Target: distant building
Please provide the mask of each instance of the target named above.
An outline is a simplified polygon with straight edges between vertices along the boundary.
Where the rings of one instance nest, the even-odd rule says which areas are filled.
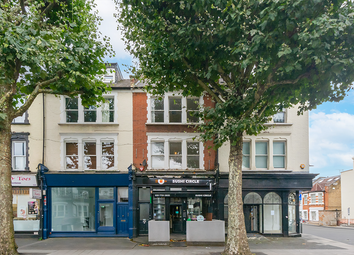
[[[350,169],[352,170],[343,171],[341,174],[342,180],[342,192],[341,196],[342,204],[341,209],[342,213],[342,217],[341,223],[346,224],[354,225],[354,201],[353,197],[354,191],[354,169]]]
[[[337,221],[340,219],[341,201],[341,176],[333,176],[331,177],[320,177],[313,181],[313,186],[311,191],[306,191],[302,192],[302,214],[301,216],[303,221],[305,221],[322,225],[337,225]]]

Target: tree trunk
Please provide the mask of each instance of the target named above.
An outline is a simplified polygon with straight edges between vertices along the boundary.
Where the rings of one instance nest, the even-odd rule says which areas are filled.
[[[8,116],[10,116],[8,113],[12,106],[8,101],[2,112],[7,115],[6,119],[0,122],[0,189],[0,254],[9,255],[13,255],[17,254],[17,246],[15,242],[14,234],[13,217],[12,197],[11,174],[11,121]]]
[[[225,247],[224,254],[231,255],[251,255],[251,250],[250,252],[245,226],[244,215],[243,211],[242,190],[242,154],[243,138],[242,133],[238,133],[235,141],[230,141],[229,169],[229,179],[228,202],[228,233],[227,242]],[[233,146],[233,142],[235,143]]]

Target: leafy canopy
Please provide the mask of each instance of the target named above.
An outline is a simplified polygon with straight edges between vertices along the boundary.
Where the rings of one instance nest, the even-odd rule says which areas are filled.
[[[162,94],[167,91],[183,91],[184,95],[200,95],[204,92],[210,93],[216,103],[215,108],[204,110],[205,117],[212,120],[199,127],[206,133],[202,137],[209,140],[217,134],[216,145],[219,146],[227,140],[233,140],[244,132],[255,135],[265,128],[263,124],[277,111],[291,106],[298,105],[300,113],[326,101],[339,101],[345,96],[354,79],[353,22],[354,10],[352,1],[330,0],[241,0],[237,1],[223,0],[176,1],[162,0],[124,0],[120,5],[119,21],[126,40],[127,49],[139,60],[139,69],[133,70],[136,74],[145,78],[148,90],[155,94]]]
[[[7,0],[0,3],[0,111],[3,117],[7,115],[9,119],[22,115],[28,108],[39,93],[62,94],[72,96],[80,94],[85,104],[95,104],[96,100],[102,100],[102,93],[109,88],[97,77],[105,73],[105,65],[103,61],[105,55],[112,56],[113,52],[107,38],[102,38],[98,32],[98,25],[101,19],[97,16],[97,12],[93,9],[95,5],[93,0]],[[20,108],[16,107],[20,101],[25,104]],[[9,101],[13,104],[11,108],[5,103]]]

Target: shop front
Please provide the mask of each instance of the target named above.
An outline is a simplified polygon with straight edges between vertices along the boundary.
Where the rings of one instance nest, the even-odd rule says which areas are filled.
[[[212,220],[213,210],[213,198],[215,179],[211,178],[180,178],[180,176],[161,178],[150,178],[146,176],[136,177],[136,182],[135,189],[137,190],[138,198],[136,202],[137,214],[137,226],[139,235],[148,235],[148,221],[152,220],[157,221],[169,221],[169,232],[176,234],[186,234],[186,221],[196,221],[201,219],[206,220]]]
[[[14,230],[16,235],[29,235],[38,236],[40,231],[40,209],[41,191],[38,186],[38,182],[36,174],[17,174],[11,176],[12,182],[12,188],[13,200],[12,204],[13,208],[13,216]]]
[[[256,233],[277,235],[286,236],[295,236],[301,234],[298,204],[299,190],[310,190],[312,187],[312,179],[316,176],[312,174],[255,174],[243,173],[243,205],[246,231],[249,233]],[[228,175],[222,175],[218,183],[217,197],[218,209],[219,213],[218,217],[225,220],[227,233],[228,217]]]
[[[130,219],[129,214],[129,200],[132,196],[129,193],[129,174],[123,174],[104,173],[94,174],[57,174],[47,173],[45,176],[47,194],[44,205],[45,219],[43,234],[45,238],[50,237],[77,236],[75,237],[118,236],[129,236]]]

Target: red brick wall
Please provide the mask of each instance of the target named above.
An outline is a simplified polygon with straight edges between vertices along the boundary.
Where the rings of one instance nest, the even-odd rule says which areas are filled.
[[[145,93],[133,93],[133,163],[137,168],[141,167],[144,159],[147,161],[147,138],[146,133],[147,111],[147,97]]]
[[[151,124],[147,124],[147,95],[144,93],[133,93],[133,163],[137,168],[141,167],[144,159],[147,160],[147,132],[152,133],[182,133],[186,132],[188,133],[192,133],[196,131],[195,126],[183,124],[179,125],[171,125]],[[212,141],[208,141],[208,142],[204,144],[204,170],[215,170],[216,151],[212,148],[208,149],[208,147],[212,147]],[[204,106],[213,106],[214,104],[208,96],[204,96]]]

